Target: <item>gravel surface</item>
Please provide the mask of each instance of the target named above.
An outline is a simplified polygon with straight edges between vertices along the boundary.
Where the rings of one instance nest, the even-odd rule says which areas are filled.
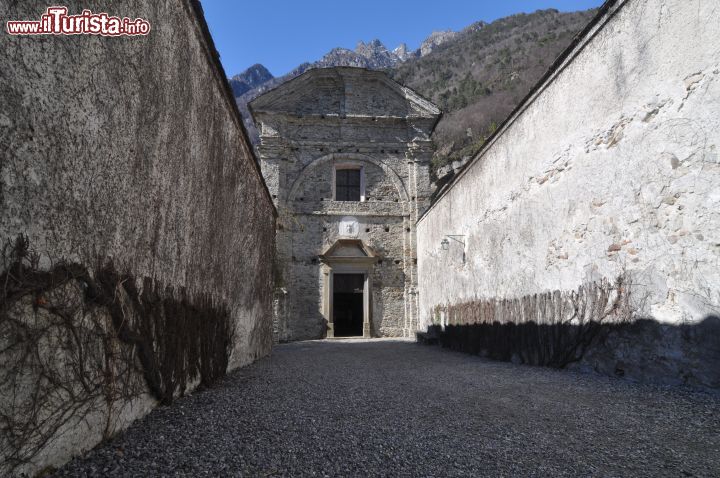
[[[720,476],[720,394],[643,385],[612,378],[490,361],[477,357],[402,341],[372,340],[306,342],[277,346],[270,357],[232,373],[214,388],[183,398],[170,407],[159,408],[129,428],[127,432],[67,465],[55,476],[463,476]]]

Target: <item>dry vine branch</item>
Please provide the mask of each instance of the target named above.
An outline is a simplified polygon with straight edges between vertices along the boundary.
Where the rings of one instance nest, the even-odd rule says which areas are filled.
[[[7,242],[3,249],[0,283],[0,358],[0,452],[6,463],[0,472],[11,473],[37,456],[64,432],[83,425],[91,432],[97,430],[97,423],[104,423],[103,438],[116,432],[116,422],[122,409],[149,390],[156,399],[166,404],[195,384],[208,385],[225,374],[233,341],[233,324],[226,308],[204,295],[190,297],[183,288],[178,292],[148,279],[144,280],[142,289],[138,290],[133,276],[118,273],[111,263],[98,267],[94,279],[83,265],[62,262],[52,265],[48,271],[39,270],[39,254],[31,249],[27,237],[21,235],[13,242]]]
[[[577,291],[564,293],[557,291],[530,295],[520,298],[479,300],[443,307],[435,307],[434,317],[447,316],[447,326],[441,331],[439,325],[434,326],[443,346],[501,360],[562,368],[581,359],[593,342],[599,338],[608,323],[620,323],[630,321],[633,312],[630,303],[630,288],[625,277],[621,275],[613,284],[606,280],[581,286]]]
[[[6,243],[3,249],[3,273],[0,277],[0,361],[0,395],[3,399],[0,411],[0,425],[4,438],[0,444],[0,452],[11,471],[35,457],[57,435],[92,416],[107,416],[105,433],[109,433],[110,421],[115,406],[132,400],[143,390],[142,384],[133,377],[134,355],[132,348],[115,346],[112,326],[98,308],[84,300],[83,295],[90,279],[86,269],[76,264],[61,263],[53,265],[49,271],[39,271],[39,255],[31,249],[26,236],[19,236],[15,241]]]

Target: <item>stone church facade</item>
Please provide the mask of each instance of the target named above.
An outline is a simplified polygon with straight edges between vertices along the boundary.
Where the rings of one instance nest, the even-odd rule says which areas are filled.
[[[340,67],[311,70],[254,100],[249,106],[260,131],[259,153],[262,171],[279,214],[276,233],[274,331],[277,342],[343,336],[386,337],[412,336],[417,326],[417,262],[415,225],[419,216],[429,205],[431,190],[429,168],[432,151],[430,136],[441,114],[437,107],[411,90],[389,79],[384,73],[357,68]]]

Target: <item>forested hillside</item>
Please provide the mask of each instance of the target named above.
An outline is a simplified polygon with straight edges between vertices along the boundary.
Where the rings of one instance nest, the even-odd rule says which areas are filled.
[[[443,44],[426,56],[402,63],[387,71],[397,81],[415,90],[440,106],[445,113],[434,134],[434,139],[437,149],[433,163],[433,172],[453,161],[468,159],[480,149],[485,140],[523,98],[577,33],[589,22],[595,10],[563,14],[553,9],[527,14],[520,14],[501,19],[477,29],[467,29],[454,41]]]

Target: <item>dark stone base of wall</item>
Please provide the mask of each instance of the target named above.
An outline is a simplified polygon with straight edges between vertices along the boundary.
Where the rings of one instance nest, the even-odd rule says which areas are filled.
[[[578,365],[582,369],[590,369],[603,374],[612,374],[639,381],[675,385],[688,385],[720,389],[720,317],[711,316],[698,323],[675,326],[659,323],[653,320],[642,320],[608,329],[598,342],[588,350]]]
[[[419,340],[425,343],[438,343],[444,347],[497,360],[525,364],[590,371],[643,382],[672,385],[688,385],[703,388],[720,389],[720,317],[710,316],[697,324],[669,325],[646,319],[620,324],[607,324],[591,323],[580,326],[563,324],[540,325],[532,322],[522,324],[500,323],[463,325],[431,326],[425,333],[419,334]]]

